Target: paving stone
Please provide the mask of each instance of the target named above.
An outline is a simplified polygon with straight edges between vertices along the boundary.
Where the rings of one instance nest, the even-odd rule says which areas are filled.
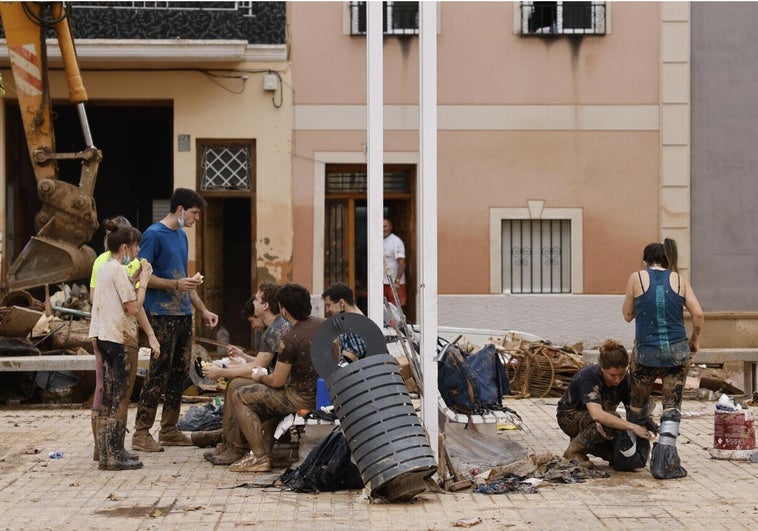
[[[689,473],[687,478],[664,481],[653,479],[648,470],[626,473],[611,471],[603,461],[593,458],[598,469],[610,472],[611,477],[570,484],[542,484],[536,494],[483,495],[467,491],[452,493],[423,493],[409,504],[392,504],[369,500],[362,491],[312,494],[293,493],[273,488],[239,487],[277,475],[233,473],[226,467],[213,467],[201,457],[204,450],[193,447],[168,447],[164,453],[140,454],[145,466],[138,471],[99,471],[91,453],[90,411],[67,408],[56,409],[9,406],[0,408],[0,524],[4,529],[97,529],[125,531],[135,529],[263,529],[284,527],[288,530],[360,530],[452,529],[457,521],[469,516],[483,519],[478,529],[714,529],[749,529],[758,515],[754,496],[758,489],[758,466],[745,461],[712,460],[707,451],[712,447],[714,402],[686,401],[678,446],[682,463]],[[505,432],[498,436],[515,440],[534,453],[562,454],[568,440],[555,425],[556,399],[508,400],[508,406],[520,413],[531,432]],[[49,459],[49,451],[64,451],[62,459]],[[134,406],[130,408],[129,426],[133,424]]]

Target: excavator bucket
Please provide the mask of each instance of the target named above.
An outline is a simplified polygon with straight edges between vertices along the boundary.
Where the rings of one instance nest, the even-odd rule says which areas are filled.
[[[7,276],[7,286],[12,290],[31,288],[49,284],[55,284],[76,279],[89,278],[96,255],[95,251],[86,245],[76,246],[61,240],[57,240],[40,236],[33,236],[12,265]]]

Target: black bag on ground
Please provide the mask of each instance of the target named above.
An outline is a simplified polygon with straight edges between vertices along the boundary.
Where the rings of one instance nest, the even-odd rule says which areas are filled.
[[[650,453],[650,440],[639,438],[632,432],[628,430],[619,430],[615,439],[611,464],[614,469],[620,471],[632,471],[640,468],[644,468]]]
[[[650,470],[653,477],[657,479],[672,479],[687,477],[687,470],[682,467],[676,446],[676,440],[679,434],[679,425],[681,421],[681,413],[675,409],[664,413],[661,417],[661,421],[659,437],[659,441],[653,444],[650,465]]]
[[[296,492],[328,492],[340,490],[357,489],[363,488],[364,484],[357,466],[351,461],[351,454],[345,436],[339,428],[335,428],[323,441],[316,446],[296,469],[287,469],[276,482]]]
[[[193,406],[181,417],[177,423],[177,428],[182,431],[210,431],[222,428],[223,404],[217,408],[211,402],[200,406]]]

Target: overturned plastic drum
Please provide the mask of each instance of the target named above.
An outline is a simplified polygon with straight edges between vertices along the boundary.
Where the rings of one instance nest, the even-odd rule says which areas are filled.
[[[355,463],[365,484],[369,485],[373,495],[391,501],[406,501],[425,490],[425,480],[436,472],[437,466],[424,429],[417,415],[398,366],[393,357],[387,353],[382,332],[371,320],[362,315],[342,313],[327,320],[313,337],[311,351],[315,367],[324,380]],[[365,341],[368,355],[364,358],[340,368],[332,358],[331,342],[343,332],[353,332]]]

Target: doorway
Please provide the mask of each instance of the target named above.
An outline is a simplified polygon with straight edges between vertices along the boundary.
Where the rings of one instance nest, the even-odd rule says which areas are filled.
[[[153,222],[153,204],[156,199],[169,199],[173,190],[173,107],[171,102],[159,101],[136,104],[128,102],[107,102],[90,101],[87,105],[87,112],[94,143],[102,152],[103,156],[93,194],[96,204],[99,221],[118,215],[124,215],[142,232]],[[33,218],[42,206],[37,194],[37,184],[29,157],[26,139],[17,101],[5,101],[6,200],[7,216],[4,259],[2,263],[2,278],[4,283],[7,270],[36,231]],[[56,148],[59,153],[80,151],[85,146],[76,110],[69,104],[53,104],[53,114]],[[78,185],[81,165],[78,160],[59,162],[59,179]],[[99,254],[104,250],[103,229],[99,229],[87,244]],[[36,298],[44,299],[43,288],[36,288],[31,291]],[[90,279],[81,279],[88,285]]]
[[[365,164],[332,164],[326,166],[325,209],[324,286],[340,281],[348,284],[354,290],[357,306],[367,314],[368,298],[367,184],[367,170]],[[415,222],[414,194],[416,166],[404,165],[385,165],[384,178],[384,215],[393,222],[393,231],[404,241],[406,253],[406,281],[408,289],[407,302],[403,309],[410,322],[415,320],[416,297]]]
[[[229,333],[228,342],[250,349],[253,347],[252,331],[248,321],[240,315],[245,302],[252,295],[253,277],[252,234],[254,234],[252,204],[251,198],[206,197],[207,207],[201,216],[202,232],[202,263],[204,278],[202,298],[207,307],[219,316],[219,323],[213,333],[218,334],[222,327]],[[201,335],[207,335],[209,330],[199,323]]]

